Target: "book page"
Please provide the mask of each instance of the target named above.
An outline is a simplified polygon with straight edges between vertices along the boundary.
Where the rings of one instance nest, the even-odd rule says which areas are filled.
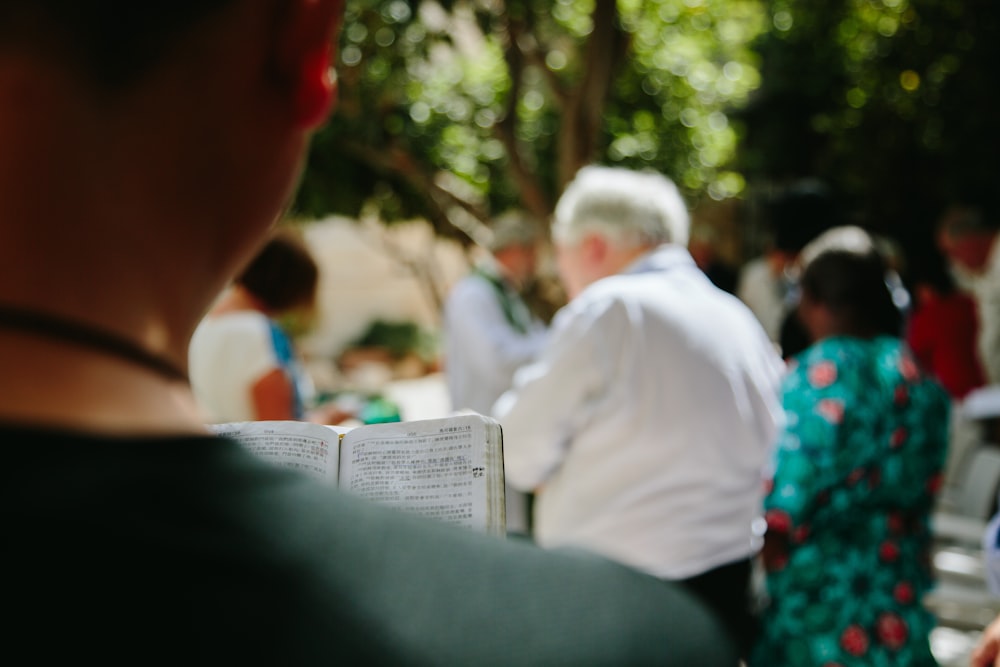
[[[354,429],[344,436],[341,448],[340,487],[376,502],[469,528],[503,534],[503,476],[499,426],[491,419],[478,415],[462,415],[449,418],[369,425]]]
[[[345,429],[306,422],[290,421],[256,421],[210,425],[212,430],[218,435],[236,440],[253,453],[266,459],[279,466],[300,471],[336,485],[339,465],[339,439]]]

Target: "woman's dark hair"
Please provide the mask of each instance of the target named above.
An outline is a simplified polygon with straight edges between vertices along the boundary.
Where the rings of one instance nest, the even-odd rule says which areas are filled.
[[[124,87],[137,80],[166,54],[177,40],[199,21],[237,0],[0,0],[0,50],[11,48],[26,49],[36,54],[60,59],[80,66],[84,74],[103,87],[113,89]]]
[[[248,290],[270,313],[279,314],[296,307],[313,305],[318,281],[318,266],[306,246],[290,234],[278,234],[271,239],[237,278],[235,282]]]
[[[902,315],[894,303],[886,282],[887,265],[873,244],[867,247],[848,247],[834,245],[820,251],[811,258],[805,267],[800,284],[803,293],[815,302],[825,305],[837,319],[841,333],[866,337],[881,335],[899,336],[902,328]]]

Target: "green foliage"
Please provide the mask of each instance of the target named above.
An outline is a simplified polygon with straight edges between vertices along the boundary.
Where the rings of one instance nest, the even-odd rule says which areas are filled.
[[[704,196],[722,200],[805,176],[823,178],[851,198],[863,221],[901,237],[908,225],[927,225],[939,207],[965,190],[989,190],[997,151],[993,115],[1000,89],[995,85],[1000,54],[1000,4],[982,0],[617,0],[611,20],[595,19],[607,0],[349,0],[340,60],[341,108],[313,145],[295,208],[303,216],[373,212],[387,220],[426,217],[444,234],[456,235],[456,206],[484,220],[494,211],[524,205],[537,214],[547,213],[576,162],[586,160],[658,169],[677,180],[692,202]],[[609,87],[591,86],[598,75],[606,77]]]
[[[595,0],[476,0],[441,3],[395,0],[350,0],[341,42],[340,73],[341,109],[314,142],[295,208],[306,217],[336,212],[356,216],[369,207],[385,219],[425,216],[447,233],[446,208],[435,184],[445,183],[449,192],[485,214],[524,204],[525,190],[513,171],[527,173],[551,205],[560,187],[559,149],[577,139],[566,135],[567,106],[587,76],[587,47],[595,32],[609,27],[594,24]],[[706,193],[717,199],[737,195],[744,185],[741,176],[730,168],[740,131],[729,119],[729,110],[742,105],[759,82],[756,59],[748,47],[766,25],[763,4],[757,0],[620,0],[614,29],[624,35],[624,53],[597,54],[618,63],[607,98],[589,102],[600,119],[593,160],[660,169],[675,178],[694,198]],[[513,143],[504,141],[500,130],[503,123],[513,128]]]
[[[622,3],[622,21],[631,38],[631,56],[623,71],[607,113],[608,155],[611,161],[635,167],[651,167],[671,175],[694,196],[704,191],[717,200],[740,194],[744,179],[730,168],[739,137],[738,129],[730,122],[729,111],[741,107],[760,82],[755,56],[748,47],[764,28],[764,14],[759,2],[726,0],[631,0]]]
[[[434,358],[436,341],[431,334],[412,322],[390,322],[376,319],[370,326],[357,340],[352,343],[351,347],[364,348],[370,347],[386,349],[394,359],[400,359],[412,353],[425,360]]]

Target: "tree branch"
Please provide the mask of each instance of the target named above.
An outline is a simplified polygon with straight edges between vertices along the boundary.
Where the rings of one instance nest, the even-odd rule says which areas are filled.
[[[359,161],[377,171],[407,184],[416,192],[423,193],[432,224],[440,231],[446,228],[456,231],[469,240],[480,245],[485,244],[491,232],[485,222],[487,217],[478,206],[443,186],[435,179],[430,168],[422,166],[411,153],[397,145],[381,150],[356,142],[347,140],[341,143],[340,148]]]
[[[596,0],[592,18],[593,30],[584,49],[584,74],[581,83],[571,96],[570,102],[565,110],[564,119],[559,138],[558,172],[557,177],[559,189],[564,187],[580,167],[595,159],[602,118],[602,111],[613,82],[626,38],[619,27],[616,0]]]

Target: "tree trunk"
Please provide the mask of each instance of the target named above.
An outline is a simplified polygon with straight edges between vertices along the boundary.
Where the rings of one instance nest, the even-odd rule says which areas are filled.
[[[557,183],[560,192],[581,167],[593,161],[597,155],[604,105],[614,80],[625,39],[619,26],[616,0],[596,0],[592,16],[593,30],[586,44],[584,56],[584,74],[579,86],[569,94],[563,113],[563,121],[560,129],[559,140]]]
[[[524,24],[519,19],[509,19],[506,24],[507,30],[507,43],[504,55],[511,81],[511,85],[504,114],[496,128],[496,134],[505,147],[508,157],[509,173],[518,190],[523,208],[541,221],[546,221],[553,208],[540,185],[538,175],[531,169],[523,158],[520,145],[517,138],[517,118],[516,109],[520,96],[522,77],[528,61],[519,43],[524,31]]]

